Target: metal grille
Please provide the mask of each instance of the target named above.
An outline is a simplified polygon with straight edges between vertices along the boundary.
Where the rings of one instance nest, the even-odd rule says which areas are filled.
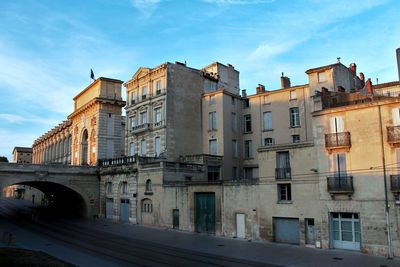
[[[325,143],[326,147],[350,147],[351,145],[351,143],[350,132],[341,132],[339,133],[325,134]]]
[[[335,176],[333,177],[327,177],[327,184],[328,190],[329,192],[334,191],[352,192],[354,191],[353,186],[353,177],[351,176]]]
[[[400,141],[400,126],[390,126],[388,127],[387,128],[387,137],[389,142],[391,142]]]

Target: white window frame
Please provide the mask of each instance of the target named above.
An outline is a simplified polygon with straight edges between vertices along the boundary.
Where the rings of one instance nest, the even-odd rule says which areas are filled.
[[[252,131],[251,118],[251,114],[247,114],[243,116],[244,120],[244,133],[247,133]],[[249,122],[250,127],[247,127],[247,122]]]
[[[275,144],[274,138],[267,137],[269,138],[264,138],[264,146],[270,146]],[[271,142],[267,142],[267,140],[271,140]]]
[[[144,86],[142,88],[142,99],[146,98],[147,92],[147,88],[148,87]]]
[[[291,135],[291,143],[299,143],[300,141],[300,135]],[[297,138],[298,136],[298,140]]]
[[[133,129],[136,125],[136,116],[132,116],[131,118],[130,116],[131,129]]]
[[[294,108],[290,108],[290,127],[298,127],[300,126],[300,122],[299,109],[298,107],[292,107]],[[296,111],[298,112],[293,112]]]
[[[130,142],[129,147],[129,154],[130,156],[134,156],[135,152],[135,143],[134,142]]]
[[[161,122],[162,118],[161,119],[162,115],[161,117],[162,112],[162,108],[160,107],[161,108],[157,108],[153,111],[155,111],[155,121],[156,123]]]
[[[272,130],[272,112],[268,111],[269,112],[264,112],[263,114],[264,130]]]
[[[245,153],[244,154],[246,159],[252,158],[253,154],[252,156],[252,140],[246,140],[245,143],[244,147],[245,151]]]
[[[210,95],[209,98],[209,104],[211,105],[216,103],[216,99],[215,95]]]
[[[214,112],[209,112],[209,130],[214,130],[218,129],[216,127],[216,111],[212,111]]]
[[[218,151],[218,147],[216,146],[218,146],[217,139],[210,139],[209,142],[209,154],[212,155],[217,155]]]
[[[290,100],[292,100],[297,99],[296,94],[296,90],[292,90],[291,92],[290,90]]]
[[[142,156],[145,156],[146,154],[146,141],[144,138],[142,141],[141,139],[140,147],[140,151]]]
[[[147,110],[146,112],[142,112],[140,113],[141,125],[147,123]]]
[[[161,147],[161,141],[160,137],[155,137],[155,155],[158,157],[160,155]]]

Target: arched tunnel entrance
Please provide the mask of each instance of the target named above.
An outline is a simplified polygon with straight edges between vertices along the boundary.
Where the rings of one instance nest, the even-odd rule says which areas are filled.
[[[28,182],[17,183],[14,185],[24,185],[35,188],[43,192],[47,197],[45,205],[40,205],[35,208],[39,215],[45,218],[70,218],[83,217],[87,216],[87,209],[85,201],[80,194],[73,190],[63,185],[51,182],[32,181]],[[32,202],[34,202],[34,196],[33,196]]]

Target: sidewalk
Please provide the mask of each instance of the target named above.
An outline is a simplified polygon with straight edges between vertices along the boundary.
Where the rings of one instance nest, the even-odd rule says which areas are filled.
[[[311,248],[300,246],[268,242],[264,241],[252,241],[241,239],[222,237],[218,237],[210,235],[159,228],[140,225],[125,224],[104,219],[98,219],[96,220],[86,221],[83,225],[78,222],[73,222],[82,227],[87,227],[94,228],[100,231],[104,231],[127,237],[174,247],[182,248],[207,253],[272,264],[288,266],[375,266],[379,267],[388,266],[400,266],[400,258],[396,258],[391,260],[381,256],[373,256],[354,251],[339,250],[335,249],[330,250]]]

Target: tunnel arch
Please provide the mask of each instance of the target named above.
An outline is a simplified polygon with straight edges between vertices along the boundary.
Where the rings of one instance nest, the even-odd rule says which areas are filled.
[[[23,181],[21,182],[13,183],[6,185],[2,185],[2,190],[6,187],[16,185],[23,185],[32,187],[41,191],[45,194],[48,200],[48,212],[51,212],[52,217],[87,217],[88,213],[88,204],[84,197],[79,193],[75,190],[67,186],[58,183],[46,181]]]

